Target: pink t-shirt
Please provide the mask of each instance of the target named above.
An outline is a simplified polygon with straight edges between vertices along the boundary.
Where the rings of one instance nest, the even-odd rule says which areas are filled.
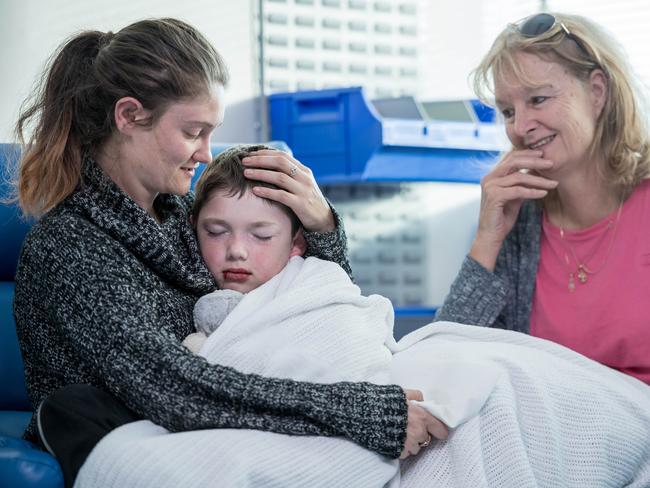
[[[544,212],[540,258],[531,315],[531,334],[561,344],[601,363],[636,377],[650,385],[650,181],[646,180],[638,186],[623,206],[617,228],[609,222],[616,222],[618,209],[606,218],[589,228],[578,231],[564,231],[564,241],[560,236],[560,229],[552,225]],[[573,254],[581,260],[587,258],[586,267],[595,272],[587,275],[586,283],[581,283],[578,278],[576,261]],[[569,272],[574,274],[575,290],[569,291]]]

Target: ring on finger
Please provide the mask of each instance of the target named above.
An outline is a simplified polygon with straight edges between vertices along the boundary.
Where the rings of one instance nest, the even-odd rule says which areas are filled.
[[[289,175],[289,176],[293,178],[297,172],[298,169],[297,166],[293,165],[290,170]]]
[[[432,438],[431,434],[429,434],[427,440],[426,440],[423,442],[419,443],[419,446],[422,448],[429,446],[432,440]]]

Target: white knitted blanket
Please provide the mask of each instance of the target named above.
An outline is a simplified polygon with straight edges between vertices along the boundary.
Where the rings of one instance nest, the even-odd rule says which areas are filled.
[[[379,296],[364,297],[338,265],[313,258],[293,258],[282,272],[264,285],[247,294],[203,345],[200,353],[210,362],[231,366],[243,372],[323,383],[342,381],[369,381],[386,385],[390,379],[391,352],[385,345],[387,338],[392,338],[393,311],[389,301]],[[382,487],[400,474],[398,461],[373,453],[344,438],[301,437],[249,430],[224,429],[171,433],[146,420],[119,427],[103,439],[93,451],[81,470],[75,487],[149,488],[211,487]]]
[[[402,463],[401,487],[450,487],[465,488],[510,487],[514,488],[553,487],[597,488],[602,487],[650,487],[650,386],[588,359],[562,346],[515,332],[449,323],[435,323],[413,332],[399,342],[400,351],[394,355],[394,379],[403,385],[423,388],[425,397],[436,392],[436,377],[430,383],[415,371],[435,371],[435,376],[448,374],[448,383],[457,380],[457,362],[499,369],[496,385],[480,413],[453,431],[447,441],[433,444],[419,456]],[[465,385],[459,381],[457,388],[464,389]]]
[[[407,487],[650,487],[650,387],[596,363],[558,345],[513,332],[444,323],[431,324],[414,332],[396,344],[392,338],[393,313],[389,303],[379,296],[363,297],[338,266],[311,258],[293,259],[283,273],[245,297],[200,350],[209,361],[230,365],[242,371],[320,382],[349,381],[393,382],[425,392],[424,406],[450,426],[456,426],[447,442],[434,443],[420,455],[401,464],[401,485]],[[287,436],[267,432],[227,429],[172,433],[148,421],[141,421],[118,428],[99,443],[82,468],[75,487],[256,487],[329,486],[378,487],[399,482],[396,463],[343,439]]]

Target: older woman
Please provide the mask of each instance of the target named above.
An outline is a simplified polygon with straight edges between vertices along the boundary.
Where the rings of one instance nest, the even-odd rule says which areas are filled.
[[[606,32],[583,17],[540,13],[504,29],[474,74],[477,93],[491,89],[513,147],[483,180],[479,226],[473,245],[436,319],[521,331],[562,344],[606,365],[650,383],[650,302],[646,299],[650,285],[650,232],[645,224],[650,220],[650,141],[646,125],[647,109],[622,52]]]

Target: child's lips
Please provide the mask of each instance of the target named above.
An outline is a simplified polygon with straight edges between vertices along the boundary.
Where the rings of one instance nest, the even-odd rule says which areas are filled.
[[[242,282],[246,281],[250,277],[252,273],[244,269],[227,269],[229,270],[224,270],[223,274],[225,281],[236,282]]]

